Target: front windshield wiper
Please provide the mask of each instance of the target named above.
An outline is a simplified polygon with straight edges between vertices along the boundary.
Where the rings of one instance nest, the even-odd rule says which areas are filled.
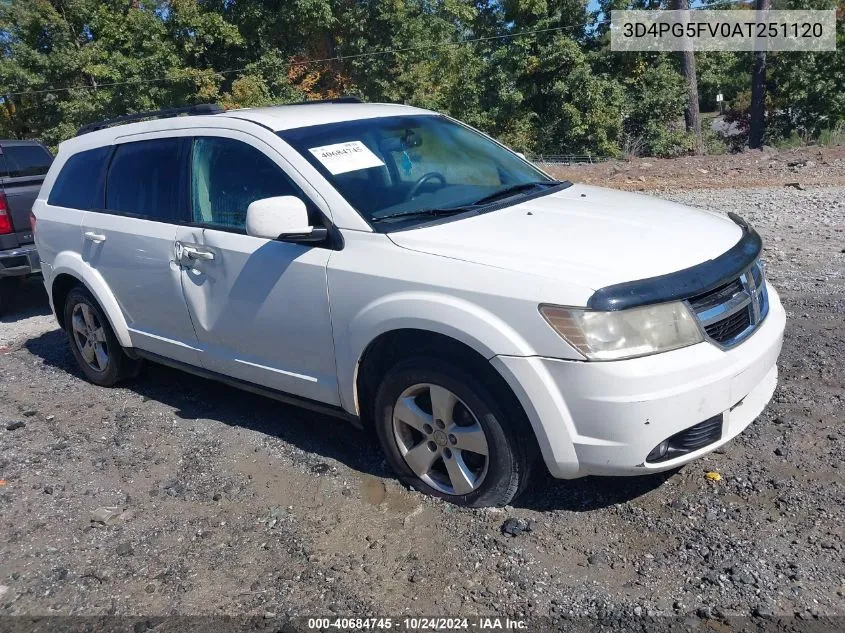
[[[563,184],[562,181],[550,180],[544,180],[542,181],[535,181],[507,186],[474,202],[472,206],[483,205],[500,199],[512,195],[541,186],[547,187]]]
[[[405,211],[371,218],[371,222],[375,223],[386,220],[399,218],[422,217],[446,217],[474,210],[474,205],[469,206],[465,206],[445,208],[437,208],[423,209],[411,211]]]
[[[549,180],[544,180],[517,184],[505,187],[470,204],[455,207],[441,208],[433,208],[400,212],[371,218],[371,222],[375,223],[381,221],[399,218],[418,217],[445,217],[471,211],[479,211],[479,207],[504,197],[538,187],[549,187],[563,184],[563,181]]]

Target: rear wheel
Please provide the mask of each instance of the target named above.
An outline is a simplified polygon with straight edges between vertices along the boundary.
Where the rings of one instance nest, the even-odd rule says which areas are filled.
[[[88,290],[82,287],[75,287],[67,294],[64,310],[64,322],[70,341],[71,350],[79,366],[89,381],[101,386],[112,386],[136,374],[139,366],[138,362],[128,357],[120,345],[112,329],[101,308]]]
[[[507,504],[513,499],[527,480],[531,464],[530,453],[524,448],[533,444],[529,441],[518,441],[523,425],[507,414],[508,407],[494,396],[485,384],[464,368],[432,358],[419,357],[401,362],[387,372],[376,396],[376,429],[388,461],[404,482],[413,487],[456,504],[475,507]]]

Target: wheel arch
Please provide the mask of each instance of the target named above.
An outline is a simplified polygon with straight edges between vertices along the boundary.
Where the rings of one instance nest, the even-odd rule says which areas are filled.
[[[523,431],[532,431],[530,423],[520,401],[505,379],[481,352],[468,344],[445,334],[430,330],[414,328],[400,328],[383,332],[373,339],[364,350],[356,367],[354,388],[356,406],[365,428],[372,423],[372,407],[377,389],[385,373],[402,360],[415,356],[428,356],[461,364],[468,369],[494,393],[504,396],[502,404],[521,426]]]
[[[97,271],[86,264],[78,254],[65,252],[57,255],[54,261],[50,294],[55,314],[60,325],[64,328],[64,304],[67,296],[71,289],[77,285],[83,286],[93,295],[105,314],[113,331],[121,346],[125,348],[131,348],[132,344],[127,324],[122,311],[116,299],[103,278]]]
[[[350,317],[343,318],[345,327],[341,329],[335,325],[337,368],[341,402],[346,410],[354,414],[360,414],[358,387],[358,376],[365,357],[371,354],[377,341],[383,341],[385,337],[405,337],[403,341],[421,345],[436,339],[439,351],[445,349],[445,341],[451,341],[455,348],[474,353],[487,362],[498,354],[529,356],[535,353],[527,341],[499,316],[480,306],[463,298],[432,291],[402,291],[381,296],[365,305]],[[333,310],[336,319],[343,310]]]

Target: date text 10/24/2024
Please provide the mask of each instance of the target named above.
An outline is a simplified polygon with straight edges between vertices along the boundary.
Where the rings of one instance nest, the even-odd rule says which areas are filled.
[[[392,618],[388,617],[354,618],[333,617],[329,618],[307,618],[307,629],[311,631],[329,631],[334,630],[345,631],[368,630],[427,631],[471,630],[476,631],[522,631],[528,629],[528,623],[523,620],[514,620],[506,617],[502,618],[493,616],[480,616],[471,618],[465,617],[410,617]]]

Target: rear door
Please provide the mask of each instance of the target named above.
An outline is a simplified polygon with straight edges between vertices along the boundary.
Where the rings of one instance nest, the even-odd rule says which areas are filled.
[[[29,215],[46,174],[53,160],[52,156],[47,149],[39,144],[28,142],[4,141],[0,147],[0,189],[5,195],[7,210],[10,216],[14,233],[1,237],[0,249],[12,248],[34,242],[29,220]]]
[[[103,278],[113,293],[126,319],[133,345],[141,349],[172,359],[199,366],[197,341],[182,291],[180,266],[175,257],[177,233],[189,217],[186,187],[189,139],[170,137],[128,141],[115,145],[106,180],[104,208],[87,212],[83,219],[83,257]]]
[[[202,360],[207,369],[298,396],[330,404],[339,404],[335,360],[327,288],[326,269],[331,249],[251,237],[245,233],[246,208],[255,200],[291,194],[302,198],[316,215],[316,206],[285,172],[286,162],[271,146],[248,134],[227,130],[224,138],[212,129],[206,135],[193,139],[191,170],[191,205],[194,228],[186,230],[182,247],[198,251],[201,255],[183,259],[185,295],[203,352]]]

